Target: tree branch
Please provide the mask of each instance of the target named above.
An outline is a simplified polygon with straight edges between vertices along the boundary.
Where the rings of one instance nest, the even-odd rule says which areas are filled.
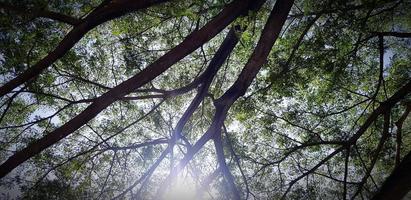
[[[401,153],[402,135],[402,127],[404,122],[408,116],[411,110],[411,102],[408,102],[406,106],[407,106],[405,111],[404,112],[395,124],[397,126],[396,137],[396,151],[395,160],[395,164],[396,168],[400,163],[401,159]]]
[[[223,174],[223,175],[228,183],[233,195],[233,197],[232,199],[238,200],[242,199],[241,198],[240,194],[235,184],[234,178],[229,169],[226,163],[225,158],[223,146],[221,138],[221,127],[219,132],[214,133],[214,143],[217,156],[217,159],[221,170]]]
[[[130,12],[149,7],[167,0],[144,0],[140,1],[126,0],[119,0],[117,1],[113,1],[109,3],[103,2],[105,5],[98,8],[94,10],[79,24],[74,27],[63,39],[54,50],[49,53],[42,59],[22,73],[13,79],[9,81],[0,87],[0,97],[1,97],[10,92],[17,87],[22,84],[26,82],[31,80],[36,77],[44,70],[57,60],[67,53],[84,35],[97,26],[107,21],[114,19],[123,15]]]
[[[251,83],[257,73],[265,62],[270,51],[280,32],[290,10],[293,4],[293,0],[278,0],[270,14],[268,21],[265,25],[259,41],[251,56],[235,83],[218,99],[214,102],[216,109],[212,122],[209,128],[186,154],[176,167],[174,167],[170,173],[157,190],[156,199],[161,199],[167,185],[171,182],[172,178],[179,174],[185,167],[199,150],[211,139],[214,137],[213,135],[219,132],[227,115],[227,113],[231,106],[246,90]]]
[[[372,32],[372,34],[374,34],[378,36],[388,36],[402,38],[411,38],[411,33],[397,32]]]
[[[28,16],[36,18],[39,17],[46,18],[65,23],[75,26],[81,23],[81,19],[80,19],[60,13],[55,12],[46,10],[34,9],[29,9],[27,8],[10,5],[3,2],[0,2],[0,9],[2,9],[6,11],[11,11],[24,16]]]
[[[367,181],[368,177],[370,177],[372,171],[378,159],[379,155],[383,148],[383,146],[389,135],[390,114],[390,113],[388,110],[384,115],[384,123],[383,132],[377,147],[375,151],[375,153],[371,161],[370,167],[367,170],[366,168],[366,172],[359,185],[357,190],[353,196],[352,199],[356,199],[355,198],[362,190]]]
[[[411,170],[410,172],[411,166],[411,152],[409,152],[404,158],[402,162],[396,167],[389,177],[385,180],[380,189],[375,195],[372,199],[373,200],[383,200],[387,199],[394,200],[401,200],[411,189]]]

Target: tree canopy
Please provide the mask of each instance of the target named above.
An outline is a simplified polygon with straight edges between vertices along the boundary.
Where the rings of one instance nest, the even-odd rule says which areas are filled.
[[[55,0],[0,0],[0,194],[2,199],[281,199],[402,199],[411,189],[411,23],[411,2],[407,0],[211,0]]]

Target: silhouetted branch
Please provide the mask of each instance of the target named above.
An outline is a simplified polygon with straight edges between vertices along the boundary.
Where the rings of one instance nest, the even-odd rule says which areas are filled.
[[[46,18],[69,24],[74,26],[79,24],[83,20],[77,18],[60,13],[55,12],[47,10],[35,9],[30,9],[22,7],[15,6],[1,2],[0,3],[0,9],[2,9],[6,11],[11,11],[18,14],[35,18],[39,17]]]
[[[406,109],[398,120],[395,124],[397,126],[396,137],[396,149],[395,160],[395,164],[396,168],[400,163],[401,159],[401,154],[402,136],[402,130],[403,124],[406,119],[411,111],[411,104],[409,101],[406,106]]]
[[[401,200],[411,189],[411,170],[410,172],[411,166],[411,152],[409,152],[404,158],[402,162],[396,167],[388,178],[384,182],[379,190],[376,194],[371,200],[384,200],[388,199],[393,200]]]

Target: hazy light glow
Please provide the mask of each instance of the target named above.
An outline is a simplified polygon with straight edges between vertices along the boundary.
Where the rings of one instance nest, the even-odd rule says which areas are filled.
[[[190,175],[186,176],[184,176],[181,172],[174,180],[170,185],[169,188],[164,197],[164,199],[171,200],[187,200],[196,199],[196,185],[194,180],[193,179]]]

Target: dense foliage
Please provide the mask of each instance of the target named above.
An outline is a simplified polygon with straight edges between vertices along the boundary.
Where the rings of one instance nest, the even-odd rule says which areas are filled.
[[[320,0],[267,0],[191,0],[187,1],[141,0],[86,0],[0,0],[0,176],[0,199],[158,199],[382,199],[388,195],[398,200],[411,189],[411,120],[408,116],[411,110],[411,2],[407,0],[388,1],[382,0]]]

